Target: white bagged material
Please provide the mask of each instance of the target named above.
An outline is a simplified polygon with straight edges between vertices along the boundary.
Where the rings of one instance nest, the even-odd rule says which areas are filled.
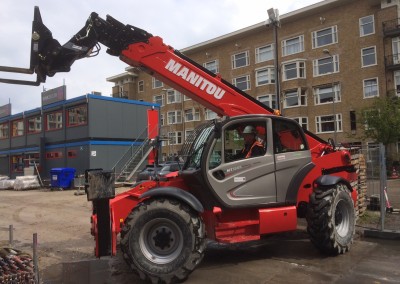
[[[20,177],[16,177],[14,185],[14,190],[23,190],[30,189],[39,188],[40,186],[37,176],[18,176]]]
[[[3,179],[4,180],[0,180],[0,189],[12,189],[14,188],[14,184],[15,180]]]

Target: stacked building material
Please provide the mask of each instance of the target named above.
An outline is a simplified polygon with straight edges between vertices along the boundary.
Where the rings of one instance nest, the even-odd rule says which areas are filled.
[[[35,277],[33,265],[33,261],[31,256],[18,250],[6,247],[0,247],[0,284],[31,284],[35,284]]]

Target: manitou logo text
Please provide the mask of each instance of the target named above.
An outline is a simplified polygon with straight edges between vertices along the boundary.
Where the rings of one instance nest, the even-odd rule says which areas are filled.
[[[183,66],[179,63],[175,62],[172,58],[166,65],[165,68],[188,82],[201,90],[206,90],[207,94],[212,95],[217,99],[221,99],[226,92],[219,87],[218,87],[213,83],[207,80],[198,74]]]

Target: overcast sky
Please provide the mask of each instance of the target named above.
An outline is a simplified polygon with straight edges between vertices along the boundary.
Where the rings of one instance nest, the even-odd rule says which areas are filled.
[[[44,24],[50,29],[54,38],[63,44],[82,28],[91,12],[97,12],[103,19],[108,14],[123,23],[136,26],[162,38],[166,44],[170,45],[177,49],[181,49],[249,26],[263,22],[267,19],[267,9],[272,8],[278,9],[281,15],[321,1],[322,0],[281,0],[277,1],[257,0],[150,0],[143,1],[133,0],[70,0],[66,1],[44,0],[0,0],[0,66],[7,66],[29,68],[30,52],[30,37],[34,6],[39,6]],[[107,54],[103,45],[100,55],[96,57],[75,61],[70,73],[59,73],[52,77],[48,77],[45,83],[38,87],[15,85],[0,83],[0,106],[6,105],[10,101],[12,105],[12,115],[41,106],[41,93],[44,89],[51,89],[60,86],[65,82],[67,86],[67,99],[75,97],[96,91],[102,92],[103,96],[110,96],[113,83],[106,82],[106,78],[122,73],[127,65],[118,59]],[[34,82],[37,77],[10,73],[0,72],[0,78],[26,79]]]

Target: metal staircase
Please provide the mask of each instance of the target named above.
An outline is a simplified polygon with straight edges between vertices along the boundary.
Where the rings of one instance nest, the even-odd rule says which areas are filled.
[[[150,144],[151,140],[147,137],[144,139],[139,139],[145,135],[147,136],[147,127],[138,138],[134,141],[126,152],[115,165],[112,169],[115,175],[115,180],[118,182],[130,182],[133,180],[134,176],[140,168],[140,167],[149,155],[153,148]],[[140,146],[137,145],[141,142]]]

